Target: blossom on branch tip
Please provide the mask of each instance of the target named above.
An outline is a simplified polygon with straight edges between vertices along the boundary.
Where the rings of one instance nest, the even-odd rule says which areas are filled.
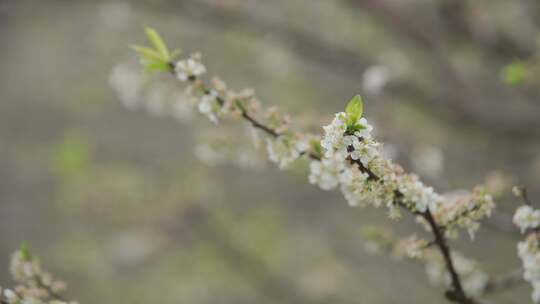
[[[523,234],[527,229],[537,228],[540,224],[540,210],[535,209],[527,205],[523,205],[518,208],[515,213],[513,219],[514,224],[519,227]]]
[[[198,77],[206,73],[206,68],[201,62],[201,58],[200,54],[193,54],[190,58],[176,62],[174,68],[176,76],[180,81],[187,81],[191,77]]]

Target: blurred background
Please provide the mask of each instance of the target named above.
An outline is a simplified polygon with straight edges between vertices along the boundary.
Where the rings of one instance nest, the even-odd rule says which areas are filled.
[[[26,239],[46,267],[69,284],[68,296],[84,303],[296,303],[443,303],[440,289],[431,288],[421,266],[412,262],[397,262],[384,252],[368,253],[361,228],[375,224],[404,236],[420,229],[409,216],[392,224],[382,210],[350,208],[338,192],[324,192],[307,182],[307,165],[301,162],[288,171],[280,171],[270,164],[262,164],[252,150],[242,161],[213,152],[207,143],[230,138],[226,126],[216,129],[201,116],[181,110],[170,116],[163,109],[164,96],[155,97],[156,88],[143,92],[152,103],[144,109],[123,106],[114,90],[127,70],[143,75],[127,45],[144,43],[143,25],[155,27],[171,47],[182,47],[184,54],[200,50],[208,69],[223,78],[234,88],[253,87],[265,105],[276,105],[298,119],[294,124],[315,132],[357,92],[365,97],[365,114],[376,127],[377,137],[386,144],[385,152],[443,192],[470,188],[486,180],[499,191],[497,212],[472,242],[465,235],[451,246],[480,261],[483,269],[490,274],[507,273],[520,266],[515,243],[522,238],[508,220],[518,203],[507,191],[510,184],[527,185],[532,201],[540,202],[540,2],[533,0],[333,0],[320,0],[44,1],[0,1],[0,264],[6,265],[0,273],[0,287],[11,284],[7,267],[10,253]],[[494,303],[522,303],[529,301],[530,287],[525,285],[490,296]]]

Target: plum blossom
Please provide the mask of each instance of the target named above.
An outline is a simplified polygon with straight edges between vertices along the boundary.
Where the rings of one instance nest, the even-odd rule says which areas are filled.
[[[200,113],[208,117],[209,120],[213,123],[218,125],[218,120],[217,116],[220,109],[220,106],[217,99],[218,95],[216,91],[212,90],[208,94],[204,94],[201,98],[198,105],[198,109]]]
[[[524,280],[531,284],[533,291],[531,295],[533,301],[536,303],[540,302],[540,252],[539,247],[540,245],[537,233],[532,233],[523,241],[518,243],[518,254],[521,259],[524,272],[523,276]]]
[[[527,205],[523,205],[517,209],[514,215],[513,220],[514,224],[519,227],[523,234],[527,229],[537,228],[540,224],[540,210],[535,209]]]
[[[191,77],[198,77],[206,73],[206,67],[201,63],[200,59],[201,59],[199,54],[193,54],[190,58],[176,62],[175,67],[175,71],[177,78],[181,81],[187,81]]]
[[[317,184],[321,189],[326,190],[330,190],[336,188],[339,184],[339,176],[341,172],[345,169],[346,165],[341,157],[333,156],[328,158],[324,158],[320,161],[312,161],[310,164],[310,169],[309,182],[312,184]]]
[[[45,304],[77,304],[77,302],[65,300],[60,294],[66,288],[66,284],[62,281],[54,279],[52,275],[42,269],[38,259],[30,254],[27,248],[24,246],[12,255],[10,265],[10,272],[16,284],[15,288],[8,288],[0,289],[0,299],[1,303],[16,304],[20,303]]]
[[[270,160],[278,165],[280,169],[284,169],[288,167],[294,160],[298,159],[305,150],[300,150],[307,147],[302,144],[299,144],[295,138],[283,136],[279,136],[281,137],[270,139],[272,138],[266,138],[268,157],[269,155]]]
[[[514,224],[519,227],[523,234],[528,229],[536,229],[528,234],[524,241],[519,242],[517,246],[519,256],[522,261],[522,266],[524,271],[523,276],[524,280],[531,284],[533,291],[531,295],[532,300],[536,303],[540,303],[540,247],[539,234],[537,229],[540,223],[540,211],[528,205],[521,205],[516,211],[513,218]]]

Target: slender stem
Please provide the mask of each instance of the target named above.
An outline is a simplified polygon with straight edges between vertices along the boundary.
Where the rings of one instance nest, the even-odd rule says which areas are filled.
[[[453,290],[447,291],[445,295],[449,300],[465,304],[471,304],[475,302],[467,297],[461,283],[460,277],[455,268],[447,241],[439,226],[438,226],[429,209],[420,215],[428,222],[435,237],[434,241],[441,253],[443,257],[448,271],[451,277],[451,282]]]
[[[281,135],[274,130],[262,124],[248,114],[246,111],[242,110],[242,117],[249,121],[252,125],[254,127],[260,129],[264,131],[270,135],[274,137],[278,137]]]
[[[530,199],[529,198],[527,190],[527,187],[523,187],[521,188],[522,194],[523,195],[521,195],[525,204],[531,206],[532,206],[532,203]]]

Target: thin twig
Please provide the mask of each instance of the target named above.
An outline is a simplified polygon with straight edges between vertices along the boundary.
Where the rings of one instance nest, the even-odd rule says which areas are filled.
[[[421,212],[422,217],[428,222],[435,237],[435,242],[441,253],[443,257],[448,271],[451,277],[451,283],[454,290],[448,290],[445,295],[449,300],[460,303],[467,304],[471,304],[476,303],[471,299],[469,299],[466,295],[461,283],[460,277],[456,270],[451,257],[450,249],[447,243],[447,241],[439,226],[438,226],[429,209],[422,213]]]

